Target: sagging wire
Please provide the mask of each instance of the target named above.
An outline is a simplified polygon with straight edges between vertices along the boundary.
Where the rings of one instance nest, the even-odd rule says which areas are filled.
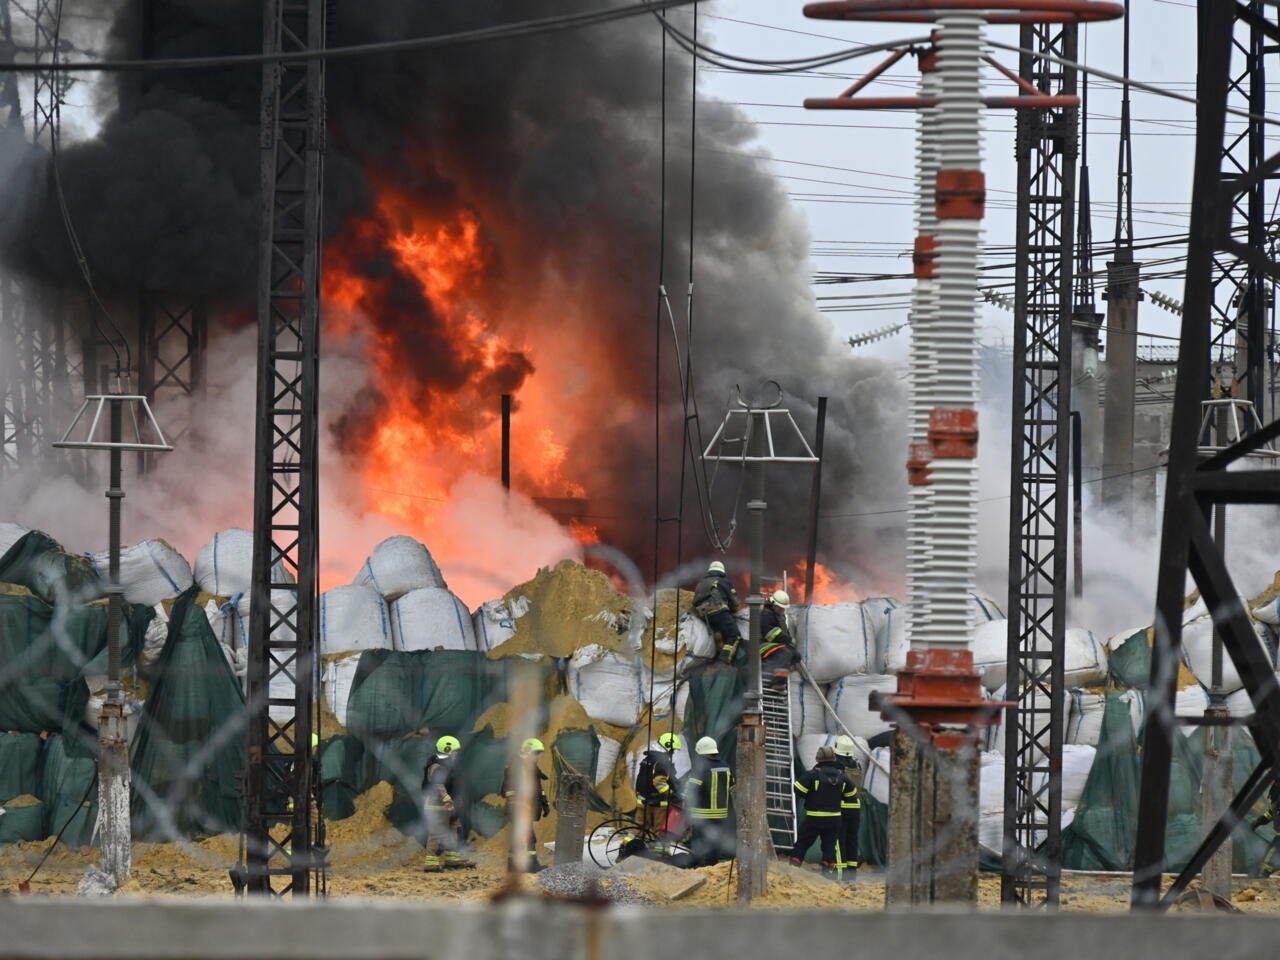
[[[114,341],[107,336],[98,320],[99,310],[125,349],[123,373],[127,374],[132,368],[132,356],[129,342],[101,299],[94,284],[86,255],[80,241],[67,204],[60,172],[59,151],[60,129],[56,84],[52,95],[54,102],[52,110],[54,122],[50,124],[50,156],[56,196],[68,242],[80,273],[86,284],[91,299],[90,320],[99,337],[111,350],[115,359],[117,384],[122,375],[121,354]],[[60,42],[63,2],[59,0],[54,9],[54,27],[52,36],[51,63],[45,66],[56,69]]]

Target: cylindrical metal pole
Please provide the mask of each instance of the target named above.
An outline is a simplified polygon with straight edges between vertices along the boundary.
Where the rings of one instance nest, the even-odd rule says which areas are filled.
[[[760,617],[762,604],[761,590],[764,568],[765,466],[763,462],[749,463],[750,499],[748,503],[750,552],[749,612],[750,618],[746,656],[747,684],[737,746],[737,786],[735,790],[735,802],[738,808],[738,904],[744,905],[767,892],[770,842],[767,828],[765,786],[765,733],[761,709]],[[748,454],[752,457],[763,457],[767,454],[765,413],[748,410]]]
[[[505,490],[509,491],[511,486],[510,469],[512,394],[502,394],[501,399],[501,482]]]
[[[1211,659],[1211,679],[1208,705],[1205,711],[1202,804],[1203,823],[1215,823],[1229,803],[1232,793],[1232,771],[1231,727],[1220,724],[1230,716],[1223,684],[1224,649],[1221,634],[1215,627],[1212,636]],[[1229,900],[1231,896],[1232,843],[1229,835],[1202,869],[1202,878],[1206,891]],[[1222,405],[1216,412],[1214,430],[1216,447],[1226,447],[1237,437],[1230,437],[1230,409]],[[1213,510],[1213,526],[1214,540],[1225,557],[1226,539],[1226,506],[1218,502]]]
[[[813,598],[822,471],[827,397],[818,397],[814,452],[818,460],[814,467],[810,497],[810,509],[804,595],[805,603],[812,604]]]
[[[108,653],[108,673],[106,697],[99,720],[99,797],[102,867],[118,887],[128,879],[131,867],[130,799],[130,774],[121,685],[121,629],[123,600],[119,577],[121,545],[121,516],[124,493],[122,486],[122,451],[117,447],[110,449],[109,522]],[[110,432],[111,444],[123,443],[123,400],[109,401]]]
[[[1083,456],[1082,415],[1080,410],[1072,410],[1071,414],[1072,426],[1072,446],[1071,450],[1073,487],[1073,558],[1074,562],[1073,577],[1073,593],[1076,598],[1083,597],[1083,510],[1082,506],[1083,494]]]

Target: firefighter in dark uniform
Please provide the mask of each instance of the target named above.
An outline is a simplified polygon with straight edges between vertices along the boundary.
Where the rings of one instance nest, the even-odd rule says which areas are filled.
[[[1267,805],[1262,815],[1250,824],[1250,828],[1255,831],[1264,825],[1271,824],[1276,828],[1275,836],[1269,843],[1258,863],[1257,872],[1259,877],[1273,877],[1280,869],[1280,865],[1274,862],[1276,853],[1280,848],[1280,779],[1274,779],[1269,789]]]
[[[692,832],[690,866],[697,867],[710,865],[734,858],[736,854],[736,833],[730,811],[730,791],[734,782],[731,767],[720,756],[716,740],[705,735],[696,743],[694,760],[684,785],[685,808]]]
[[[859,833],[862,807],[861,768],[853,756],[854,742],[848,735],[840,735],[836,740],[833,749],[836,761],[842,768],[846,779],[853,788],[855,796],[851,799],[842,799],[842,822],[838,864],[841,879],[850,882],[856,880],[856,872],[859,866]]]
[[[538,738],[528,738],[522,745],[518,756],[505,772],[501,790],[507,804],[508,821],[515,828],[517,805],[522,799],[529,803],[527,832],[522,841],[528,856],[528,871],[533,872],[543,869],[537,858],[537,842],[533,825],[551,812],[544,785],[548,778],[538,767],[538,759],[546,748]],[[514,867],[514,863],[509,861],[509,869]]]
[[[760,654],[764,668],[780,671],[789,670],[800,658],[788,626],[786,616],[790,603],[789,596],[785,590],[778,589],[774,592],[761,610],[760,618]]]
[[[668,819],[673,808],[680,806],[681,800],[673,753],[683,747],[681,736],[669,731],[658,738],[659,749],[646,750],[637,770],[635,781],[636,794],[643,806],[644,826],[651,831],[661,835],[667,832]]]
[[[736,591],[726,574],[724,564],[720,561],[713,561],[709,566],[707,573],[696,585],[693,598],[693,612],[704,621],[718,638],[720,659],[727,663],[732,663],[737,654],[741,638],[735,614],[741,606]]]
[[[834,876],[838,868],[838,847],[841,835],[844,802],[853,800],[856,795],[830,747],[823,747],[818,750],[816,765],[796,780],[793,785],[798,797],[804,802],[805,812],[790,859],[793,865],[802,865],[806,854],[815,841],[820,841],[822,873],[827,876]]]
[[[422,784],[424,817],[426,828],[424,871],[437,872],[445,868],[459,868],[474,867],[474,862],[461,853],[463,840],[455,803],[457,781],[456,764],[460,743],[455,737],[445,735],[438,738],[435,753],[425,766]]]

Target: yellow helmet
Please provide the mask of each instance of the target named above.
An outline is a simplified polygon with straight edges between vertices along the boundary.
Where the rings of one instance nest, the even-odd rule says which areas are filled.
[[[522,755],[528,755],[534,753],[540,753],[545,751],[545,747],[542,741],[537,738],[528,738],[523,743],[521,749]]]
[[[661,735],[658,739],[659,745],[664,749],[670,751],[676,751],[681,749],[683,745],[682,738],[677,734],[673,732],[669,732]]]
[[[436,743],[437,752],[441,754],[448,754],[460,749],[460,743],[458,739],[452,736],[445,735],[440,737]]]
[[[790,606],[790,598],[788,594],[785,590],[779,589],[772,594],[771,601],[775,606],[785,609]]]

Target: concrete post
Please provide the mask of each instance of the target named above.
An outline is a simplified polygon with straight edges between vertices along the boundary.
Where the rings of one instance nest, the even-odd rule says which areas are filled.
[[[1130,251],[1119,250],[1116,260],[1107,262],[1107,269],[1106,370],[1102,478],[1102,498],[1104,507],[1116,513],[1124,524],[1130,523],[1133,512],[1134,431],[1135,409],[1137,312],[1139,273]]]
[[[1071,405],[1073,411],[1079,411],[1081,420],[1082,478],[1086,484],[1096,484],[1102,475],[1101,463],[1102,459],[1103,415],[1099,400],[1099,342],[1100,314],[1078,312],[1073,314],[1072,375]]]
[[[559,778],[556,807],[558,819],[555,841],[554,861],[556,865],[582,862],[583,856],[584,837],[587,806],[587,779],[579,774],[565,774]]]
[[[119,888],[128,879],[131,868],[130,772],[121,683],[121,632],[123,605],[119,576],[121,544],[121,515],[124,492],[122,485],[122,450],[110,449],[110,485],[106,495],[109,501],[108,671],[106,695],[99,722],[99,814],[102,869]],[[123,443],[123,401],[110,401],[109,406],[111,444]]]
[[[761,462],[750,465],[751,499],[748,503],[751,568],[749,588],[750,620],[746,655],[747,687],[737,746],[735,800],[737,824],[739,874],[737,892],[738,903],[744,905],[767,892],[769,854],[771,846],[767,827],[765,789],[765,732],[760,703],[761,682],[760,645],[761,584],[764,567],[765,467]],[[751,412],[750,456],[761,457],[767,454],[764,414]]]

